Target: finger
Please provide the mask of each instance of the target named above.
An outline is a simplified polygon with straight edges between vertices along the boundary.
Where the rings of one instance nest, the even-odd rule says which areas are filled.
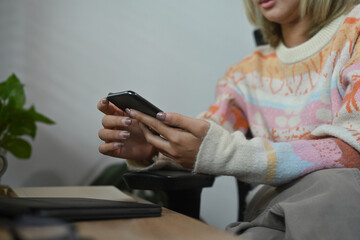
[[[116,142],[116,141],[128,139],[130,136],[130,132],[126,131],[122,131],[109,129],[101,129],[98,133],[99,138],[104,141],[107,142]]]
[[[117,157],[115,156],[120,156],[121,151],[121,147],[124,146],[124,143],[120,142],[114,142],[110,143],[105,143],[100,145],[98,151],[99,149],[99,152],[105,155],[112,156]]]
[[[105,115],[102,120],[102,124],[104,127],[105,128],[111,128],[109,129],[115,128],[128,127],[131,125],[132,121],[129,117],[118,116],[110,115]]]
[[[199,137],[203,137],[206,135],[207,131],[209,128],[209,123],[203,120],[199,119],[192,118],[176,113],[162,112],[157,114],[157,118],[165,123],[170,126],[178,128],[183,129],[193,134],[194,136]]]
[[[105,97],[98,102],[97,107],[99,110],[105,114],[110,115],[118,115],[123,116],[124,114],[124,112],[118,108],[113,104],[109,102]]]
[[[175,160],[180,158],[184,156],[184,151],[180,150],[179,150],[175,141],[175,145],[171,140],[169,141],[157,135],[155,135],[149,130],[147,126],[142,123],[140,123],[140,128],[141,128],[148,143],[152,145],[160,152],[164,155]],[[183,135],[181,138],[186,141],[189,142],[184,134],[176,130],[172,130],[177,132],[174,133]],[[188,135],[190,134],[188,133],[184,133]],[[194,135],[190,137],[194,138]]]
[[[169,142],[160,136],[153,134],[149,129],[149,128],[142,123],[139,123],[139,125],[144,134],[146,141],[161,151],[165,151],[168,152],[170,148],[170,146]]]
[[[142,112],[131,109],[130,111],[128,108],[126,112],[131,116],[129,117],[131,117],[141,122],[167,139],[171,136],[174,130],[174,128],[168,126],[159,120],[143,113]]]

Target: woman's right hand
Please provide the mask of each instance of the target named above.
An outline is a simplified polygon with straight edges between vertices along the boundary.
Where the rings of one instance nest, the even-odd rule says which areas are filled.
[[[158,152],[151,144],[149,144],[146,140],[137,120],[130,118],[125,112],[121,110],[104,98],[105,99],[100,100],[97,106],[98,109],[105,114],[102,120],[103,129],[99,130],[99,138],[105,142],[99,146],[99,152],[105,155],[121,158],[140,161],[149,160]]]

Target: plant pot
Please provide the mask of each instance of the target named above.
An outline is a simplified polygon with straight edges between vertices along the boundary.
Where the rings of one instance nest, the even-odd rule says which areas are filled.
[[[5,156],[5,155],[0,154],[0,186],[1,184],[1,177],[3,176],[7,169],[7,160]]]

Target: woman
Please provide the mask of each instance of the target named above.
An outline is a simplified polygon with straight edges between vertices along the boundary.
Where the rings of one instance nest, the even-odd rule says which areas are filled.
[[[256,195],[249,205],[245,222],[231,224],[228,229],[248,239],[315,239],[322,237],[329,239],[355,239],[359,236],[360,212],[357,202],[360,197],[360,47],[358,41],[360,25],[360,7],[357,0],[256,0],[250,1],[244,0],[250,22],[260,27],[269,45],[259,48],[251,55],[229,69],[227,75],[218,82],[215,102],[198,120],[173,113],[161,113],[154,119],[134,110],[128,110],[126,115],[105,100],[98,103],[98,108],[107,115],[103,119],[104,129],[100,130],[99,137],[106,142],[99,147],[100,153],[128,159],[128,164],[134,168],[154,168],[167,157],[186,168],[193,168],[193,172],[220,175],[232,175],[243,181],[266,184]],[[145,125],[157,130],[163,137],[152,134]],[[250,130],[254,138],[248,140],[244,135]],[[341,221],[345,221],[344,227],[334,228]]]

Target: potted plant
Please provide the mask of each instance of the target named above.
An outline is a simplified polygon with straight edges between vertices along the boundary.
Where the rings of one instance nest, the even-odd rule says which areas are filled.
[[[26,159],[30,158],[32,150],[31,144],[29,142],[24,136],[30,137],[31,139],[35,138],[37,129],[36,126],[36,122],[41,122],[47,124],[54,124],[54,122],[47,117],[37,112],[33,105],[26,109],[25,106],[26,99],[24,90],[24,86],[14,73],[7,80],[0,83],[0,179],[6,170],[7,166],[6,155],[9,152],[19,159]]]

